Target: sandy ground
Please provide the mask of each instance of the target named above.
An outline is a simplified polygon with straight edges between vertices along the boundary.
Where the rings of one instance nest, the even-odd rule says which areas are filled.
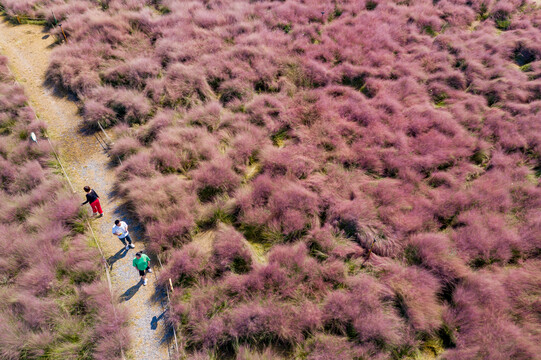
[[[77,103],[72,99],[44,86],[44,77],[53,47],[53,37],[48,35],[40,26],[28,25],[11,25],[2,18],[0,24],[0,53],[8,58],[10,68],[16,79],[23,87],[31,105],[39,118],[47,123],[49,134],[76,190],[84,201],[83,186],[87,184],[95,189],[101,197],[102,206],[105,213],[104,217],[93,220],[93,227],[105,255],[112,267],[111,271],[113,288],[122,303],[127,305],[131,313],[130,325],[132,336],[132,346],[126,357],[136,359],[168,359],[171,351],[163,320],[164,304],[165,299],[162,293],[158,293],[153,285],[156,279],[156,275],[150,274],[148,286],[140,286],[138,274],[132,266],[132,260],[136,251],[144,249],[143,235],[134,222],[128,219],[122,210],[122,201],[115,197],[113,191],[115,179],[114,171],[110,166],[110,160],[97,134],[84,134],[80,129],[82,121],[78,114]],[[136,248],[125,252],[121,242],[110,232],[115,218],[123,218],[131,225],[130,229]]]

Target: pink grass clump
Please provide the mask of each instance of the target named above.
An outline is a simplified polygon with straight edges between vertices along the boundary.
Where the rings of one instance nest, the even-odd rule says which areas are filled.
[[[496,359],[512,358],[523,359],[533,358],[539,349],[539,345],[533,339],[528,331],[522,327],[520,322],[516,323],[509,314],[515,301],[507,294],[502,284],[498,282],[494,276],[487,276],[483,278],[483,274],[476,274],[468,278],[456,290],[453,299],[457,307],[449,315],[451,323],[459,330],[457,334],[457,348],[448,352],[449,358],[456,359],[466,356],[485,356]],[[492,339],[498,339],[494,343]]]
[[[440,290],[440,284],[437,278],[436,278],[428,272],[414,267],[398,268],[393,266],[388,269],[383,281],[388,284],[395,294],[396,303],[408,323],[414,331],[421,332],[432,333],[440,328],[442,321],[442,309],[437,295]]]
[[[240,179],[238,175],[233,172],[231,168],[232,164],[228,158],[223,158],[217,157],[209,162],[202,163],[200,167],[192,172],[195,189],[201,201],[208,201],[218,194],[231,192],[239,185]]]
[[[220,271],[233,271],[237,273],[243,273],[250,270],[252,263],[252,257],[245,243],[245,240],[242,235],[232,228],[223,228],[216,235],[213,252],[214,261]]]
[[[329,294],[325,302],[323,310],[323,320],[326,328],[333,333],[340,335],[347,335],[356,339],[361,342],[381,342],[392,344],[407,343],[407,338],[403,332],[403,326],[397,315],[389,308],[385,311],[384,299],[387,291],[379,284],[367,276],[363,276],[351,281],[351,291],[336,291]]]

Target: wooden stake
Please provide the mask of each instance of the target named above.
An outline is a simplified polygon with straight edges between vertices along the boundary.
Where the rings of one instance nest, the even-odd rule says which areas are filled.
[[[67,38],[62,27],[62,24],[58,24],[60,28],[66,43],[67,43]]]
[[[16,17],[18,21],[19,24],[21,24],[21,19],[20,21],[19,15],[16,15]]]
[[[376,241],[376,238],[374,238],[372,243],[369,249],[369,251],[365,260],[363,261],[362,265],[365,265],[363,264],[367,262],[365,261],[368,261],[372,252],[372,249]]]

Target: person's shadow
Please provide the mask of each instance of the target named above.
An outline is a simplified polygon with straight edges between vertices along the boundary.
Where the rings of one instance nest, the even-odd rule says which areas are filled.
[[[107,259],[107,262],[111,270],[112,268],[114,263],[119,260],[123,258],[127,255],[128,251],[123,247],[122,249],[118,251],[115,255],[111,256]]]
[[[144,282],[140,281],[138,283],[127,290],[126,291],[126,292],[119,297],[119,302],[122,302],[130,300],[137,292],[142,285],[142,283]]]
[[[162,319],[164,317],[165,311],[165,309],[159,316],[159,317],[154,316],[152,319],[151,324],[151,330],[156,330],[158,325],[158,321]]]

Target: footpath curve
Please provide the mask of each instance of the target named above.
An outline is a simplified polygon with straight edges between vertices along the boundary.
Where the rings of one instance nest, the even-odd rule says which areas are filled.
[[[122,244],[110,231],[116,218],[126,219],[121,199],[115,198],[113,192],[115,180],[114,170],[110,166],[110,160],[98,136],[81,133],[82,118],[78,115],[78,107],[76,102],[52,89],[47,88],[44,84],[45,75],[53,46],[54,38],[43,31],[43,27],[32,25],[12,25],[3,17],[0,22],[0,53],[8,58],[10,69],[16,80],[24,89],[30,105],[40,119],[47,124],[50,137],[76,190],[84,202],[83,186],[88,185],[96,189],[101,198],[102,207],[105,213],[103,217],[92,221],[94,232],[111,266],[111,278],[114,291],[122,303],[128,306],[130,313],[130,327],[132,338],[132,346],[127,354],[127,358],[142,359],[168,359],[173,352],[164,323],[164,307],[166,299],[161,293],[157,294],[154,286],[156,275],[148,274],[148,286],[142,286],[137,273],[132,266],[132,260],[136,251],[144,250],[143,233],[133,222],[129,229],[136,248],[126,252]],[[155,272],[160,269],[155,262],[153,268]]]

